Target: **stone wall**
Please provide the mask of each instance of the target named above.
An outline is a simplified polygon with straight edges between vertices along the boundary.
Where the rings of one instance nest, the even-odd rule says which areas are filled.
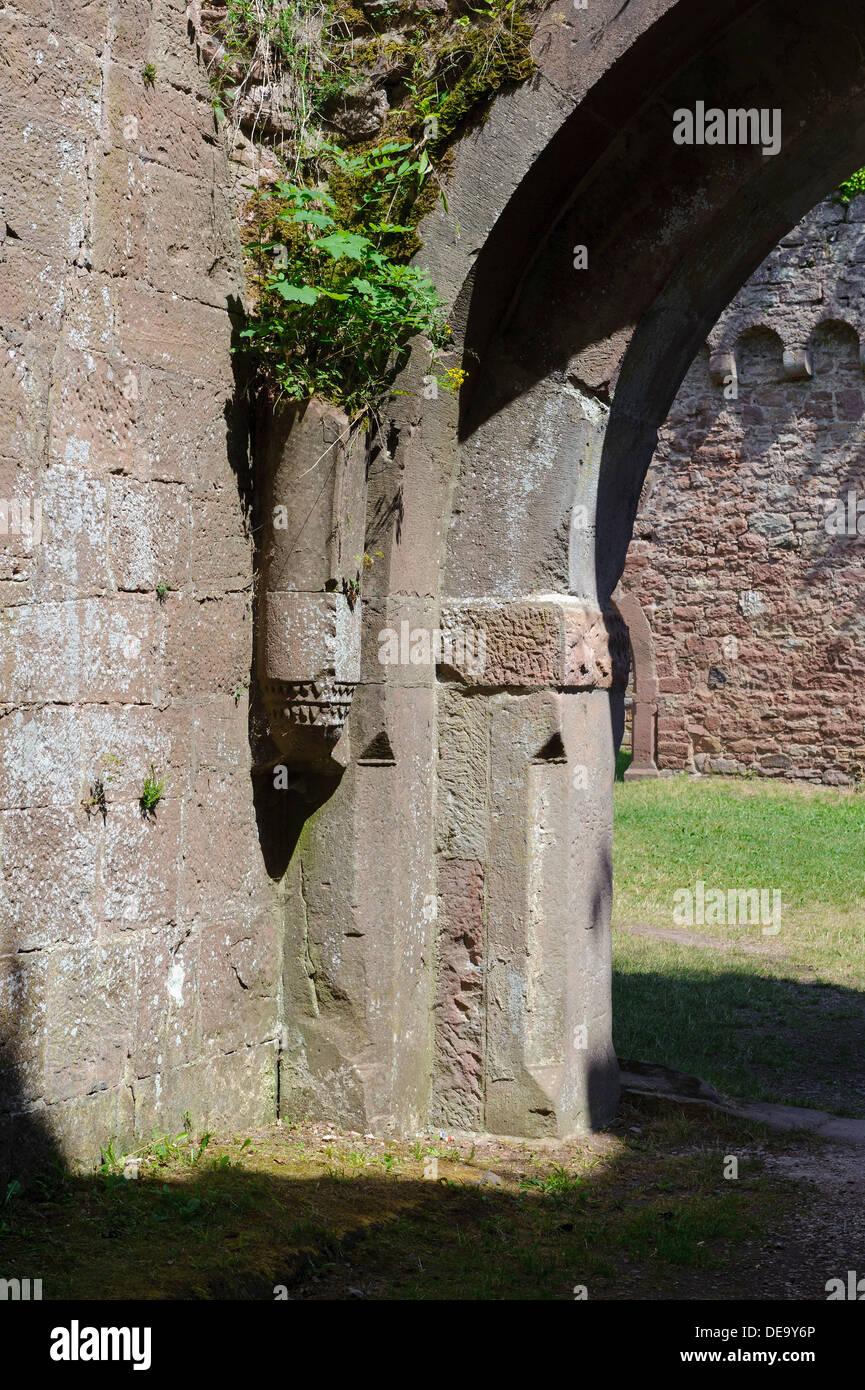
[[[245,425],[235,398],[229,307],[243,292],[230,168],[214,125],[207,84],[182,0],[20,0],[1,15],[3,157],[0,172],[0,495],[41,520],[41,535],[12,507],[2,553],[0,648],[0,1167],[21,1168],[20,1144],[50,1135],[67,1156],[92,1156],[112,1134],[124,1142],[178,1122],[187,1108],[198,1122],[245,1124],[275,1114],[279,942],[276,894],[259,851],[249,769],[248,698],[252,652],[252,548],[244,513]],[[165,781],[164,798],[146,819],[138,802],[151,763]],[[106,791],[105,815],[88,799],[100,775]],[[146,63],[156,70],[152,87],[142,78]]]
[[[845,207],[831,200],[820,204],[774,250],[725,311],[685,378],[667,420],[645,486],[622,585],[640,602],[653,630],[658,681],[657,762],[658,768],[803,777],[840,785],[865,775],[864,537],[826,531],[837,499],[865,498],[865,398],[860,343],[865,340],[865,197]]]

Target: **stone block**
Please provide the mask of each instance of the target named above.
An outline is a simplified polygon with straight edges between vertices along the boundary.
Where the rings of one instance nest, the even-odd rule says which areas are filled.
[[[51,954],[48,968],[45,1067],[45,1099],[51,1103],[118,1086],[126,1077],[127,1059],[131,1051],[135,1013],[135,943],[132,935],[67,947],[57,947]]]
[[[160,583],[175,591],[184,588],[190,577],[193,512],[186,490],[178,486],[159,483],[141,484],[127,478],[113,478],[110,485],[111,527],[110,560],[114,581],[119,589],[155,592]]]
[[[152,656],[154,640],[154,600],[126,594],[119,599],[95,598],[62,602],[33,603],[14,608],[0,638],[0,698],[12,704],[28,704],[36,700],[69,703],[80,701],[117,701],[152,698],[155,681]]]
[[[182,860],[181,809],[170,785],[166,784],[164,796],[150,816],[144,816],[137,800],[114,804],[106,821],[102,869],[102,914],[107,927],[113,931],[136,931],[153,926],[161,927],[178,921],[180,876]]]
[[[44,1093],[48,1013],[48,953],[30,952],[26,954],[5,954],[0,957],[0,1111],[18,1109],[26,1102],[36,1100]]]
[[[89,823],[81,805],[69,807],[41,806],[1,813],[4,878],[0,882],[2,917],[0,924],[0,953],[40,951],[57,942],[75,943],[96,938],[102,919],[97,870],[102,844],[101,821]],[[63,875],[46,872],[46,867],[55,861],[59,845],[63,847]]]

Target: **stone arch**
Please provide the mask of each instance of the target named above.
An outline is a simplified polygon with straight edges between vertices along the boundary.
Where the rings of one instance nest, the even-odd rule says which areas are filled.
[[[587,543],[574,558],[584,583],[595,559],[595,596],[603,604],[618,578],[642,479],[660,422],[695,351],[734,292],[780,237],[858,162],[865,142],[864,87],[848,42],[863,20],[844,0],[816,17],[803,0],[790,5],[767,3],[725,11],[710,39],[695,23],[695,7],[677,6],[679,58],[690,34],[695,45],[674,75],[661,68],[651,90],[622,96],[621,114],[590,172],[577,160],[574,181],[557,207],[551,208],[554,184],[561,194],[561,173],[519,191],[515,203],[529,196],[547,209],[552,226],[519,278],[507,279],[495,229],[481,255],[496,258],[499,282],[492,292],[493,268],[477,263],[466,342],[470,349],[480,343],[492,312],[489,302],[475,306],[476,296],[490,295],[500,304],[499,331],[463,409],[462,436],[475,442],[489,419],[512,421],[515,414],[548,415],[551,385],[566,406],[568,390],[580,393],[586,431],[595,437],[593,413],[603,438],[598,479],[594,557]],[[671,111],[694,103],[709,90],[718,107],[737,107],[759,91],[761,107],[782,110],[786,136],[780,154],[768,159],[751,147],[677,149],[671,139]],[[589,280],[570,270],[572,246],[589,243],[597,269]],[[670,11],[642,39],[649,47],[665,30]],[[806,54],[820,52],[819,71],[810,70]],[[513,206],[501,223],[517,216]]]
[[[310,990],[303,959],[333,957],[327,989],[298,1020],[292,1058],[305,1049],[307,1071],[286,1070],[284,1096],[298,1095],[326,1115],[403,1128],[437,1118],[515,1134],[568,1133],[606,1121],[616,1104],[618,1083],[610,1020],[610,914],[613,764],[622,726],[626,642],[610,601],[620,578],[646,469],[680,381],[725,305],[780,237],[861,161],[865,145],[865,81],[859,67],[865,15],[853,0],[733,0],[718,7],[691,0],[636,7],[601,0],[583,11],[558,2],[541,15],[535,47],[540,70],[529,84],[497,100],[489,121],[468,136],[457,151],[448,196],[461,234],[440,210],[425,222],[423,259],[449,298],[456,356],[470,373],[459,399],[424,400],[420,365],[411,365],[388,427],[387,465],[370,478],[367,518],[383,557],[365,591],[360,677],[346,729],[346,770],[337,792],[305,831],[285,889],[301,984],[287,981],[286,998]],[[486,671],[383,668],[375,660],[375,631],[403,623],[484,630]],[[672,113],[706,100],[723,109],[755,107],[782,112],[784,137],[777,155],[750,146],[675,146]],[[370,733],[387,736],[392,761],[379,767],[362,763]],[[338,846],[345,862],[335,889],[330,864]],[[575,268],[574,246],[588,247],[588,270]]]
[[[860,382],[863,368],[859,330],[854,325],[841,318],[832,315],[823,318],[814,326],[809,337],[808,346],[814,365],[814,372],[821,373],[831,371],[852,381]]]
[[[735,343],[735,353],[738,381],[746,390],[783,380],[784,345],[779,334],[773,329],[760,324],[755,324],[741,332]]]

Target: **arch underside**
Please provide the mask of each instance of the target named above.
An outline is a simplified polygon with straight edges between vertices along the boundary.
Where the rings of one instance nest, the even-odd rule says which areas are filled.
[[[657,434],[688,366],[726,305],[778,240],[860,163],[865,151],[865,12],[846,0],[817,8],[802,0],[768,0],[757,5],[679,5],[667,11],[605,74],[596,91],[570,115],[513,196],[486,242],[472,274],[465,337],[470,379],[459,422],[463,447],[478,459],[487,451],[491,423],[505,418],[555,421],[554,396],[573,415],[573,396],[582,396],[595,456],[595,535],[570,556],[569,589],[606,603],[621,573],[636,507]],[[721,109],[755,108],[781,112],[782,146],[773,156],[752,145],[675,145],[672,113],[700,102]],[[534,536],[534,555],[521,576],[539,587],[558,587],[565,575],[560,554],[545,575]],[[467,512],[468,491],[458,495],[461,536],[480,525],[481,493]],[[578,431],[570,438],[578,457],[561,458],[575,480],[589,452]],[[458,590],[465,582],[465,565],[452,554],[447,575]],[[574,247],[587,247],[588,269],[574,269]],[[504,553],[513,552],[514,533],[499,535]],[[590,122],[588,113],[603,108],[606,123]],[[553,535],[539,539],[554,554]],[[497,538],[488,536],[484,546],[489,556]],[[483,525],[496,524],[487,506]],[[522,464],[514,457],[514,487]],[[637,55],[641,81],[632,80]]]

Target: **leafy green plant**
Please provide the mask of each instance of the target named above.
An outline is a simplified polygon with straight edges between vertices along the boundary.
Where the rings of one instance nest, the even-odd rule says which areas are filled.
[[[194,1153],[191,1158],[191,1163],[193,1166],[199,1163],[208,1147],[210,1143],[212,1136],[210,1132],[206,1131],[201,1137]]]
[[[115,1150],[113,1137],[105,1147],[100,1147],[101,1164],[98,1171],[104,1175],[111,1173],[115,1173],[121,1169],[123,1161],[122,1155],[118,1155]]]
[[[188,1131],[182,1131],[173,1138],[169,1133],[160,1134],[154,1130],[154,1138],[149,1150],[150,1154],[156,1159],[160,1166],[165,1166],[172,1161],[186,1156],[186,1150],[184,1146],[188,1143],[190,1137]]]
[[[409,263],[420,246],[417,225],[439,197],[447,212],[442,173],[448,148],[471,120],[482,117],[495,93],[525,79],[534,71],[527,14],[535,0],[488,0],[455,16],[451,9],[420,14],[402,0],[368,13],[346,0],[227,0],[224,11],[212,12],[208,24],[220,44],[210,66],[216,120],[244,128],[253,139],[268,144],[287,174],[271,191],[250,190],[256,230],[248,245],[253,309],[241,331],[240,343],[273,393],[298,402],[317,394],[358,416],[386,396],[418,336],[428,341],[433,358],[448,338],[439,297],[427,273]],[[374,146],[350,153],[334,141],[343,94],[375,89],[383,71],[397,74],[397,86],[389,85],[390,107]],[[394,39],[389,12],[411,17],[398,42]],[[464,377],[456,367],[440,380],[445,390],[457,391]]]
[[[157,73],[155,65],[150,61],[144,65],[142,72],[142,79],[145,86],[151,88],[155,87]]]
[[[843,181],[833,196],[834,200],[846,206],[852,199],[865,193],[865,167],[853,172],[849,178]]]
[[[584,1175],[571,1173],[563,1166],[555,1164],[549,1173],[541,1177],[524,1177],[520,1183],[520,1191],[537,1191],[551,1197],[562,1198],[577,1194],[584,1195],[585,1191]]]
[[[435,350],[447,340],[442,303],[426,271],[396,263],[383,246],[394,224],[381,221],[350,230],[337,224],[334,199],[325,191],[280,181],[274,189],[275,209],[269,223],[272,236],[257,247],[264,254],[278,253],[279,266],[262,277],[257,308],[240,334],[247,348],[259,359],[276,385],[289,399],[300,400],[316,395],[343,405],[349,413],[357,413],[384,395],[407,359],[411,339],[425,335]],[[409,167],[400,177],[417,172]]]
[[[159,603],[164,603],[171,589],[170,585],[163,581],[160,581],[155,588],[155,594]]]
[[[166,782],[166,778],[158,778],[153,764],[151,763],[149,772],[144,781],[139,801],[142,816],[152,818],[158,805],[163,797]]]

